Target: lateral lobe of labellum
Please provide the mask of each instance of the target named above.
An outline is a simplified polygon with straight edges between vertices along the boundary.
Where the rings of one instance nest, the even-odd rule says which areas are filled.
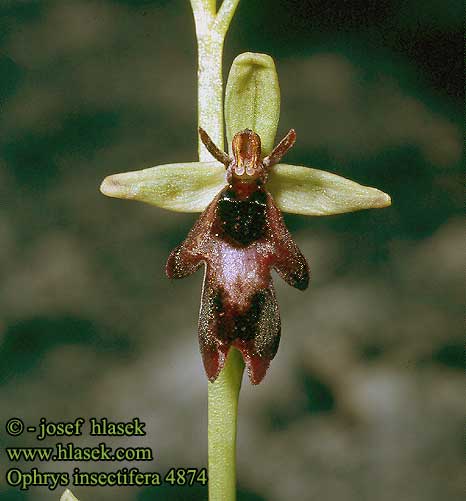
[[[168,259],[166,271],[169,278],[181,278],[191,274],[204,263],[205,269],[199,324],[199,342],[205,370],[210,381],[214,381],[223,367],[229,348],[233,346],[241,351],[247,367],[251,383],[258,384],[263,378],[270,363],[277,351],[280,338],[280,316],[270,272],[274,268],[286,282],[301,290],[307,288],[309,280],[309,270],[305,259],[286,228],[281,214],[267,190],[259,183],[244,183],[237,181],[223,189],[203,212],[183,243],[173,250]]]

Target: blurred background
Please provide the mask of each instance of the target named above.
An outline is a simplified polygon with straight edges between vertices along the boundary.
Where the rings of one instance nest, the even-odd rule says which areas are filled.
[[[225,46],[225,75],[234,57],[242,51],[267,52],[276,60],[282,91],[280,137],[293,126],[299,139],[286,161],[328,170],[391,194],[391,208],[323,218],[286,216],[286,222],[310,264],[313,275],[311,288],[302,294],[275,277],[282,317],[281,347],[263,383],[253,388],[245,378],[240,401],[238,457],[239,500],[428,501],[462,499],[463,348],[462,295],[463,246],[461,170],[463,150],[463,4],[459,1],[241,1]],[[0,183],[1,189],[0,234],[0,446],[38,446],[33,436],[7,437],[3,423],[16,415],[32,426],[43,416],[56,421],[105,416],[116,421],[137,417],[146,422],[146,438],[107,440],[111,446],[152,446],[155,458],[151,464],[59,463],[18,463],[25,471],[36,465],[41,471],[109,471],[136,465],[141,471],[165,472],[171,467],[206,466],[206,382],[198,349],[196,329],[202,273],[181,281],[169,281],[163,273],[168,252],[185,237],[196,215],[172,213],[141,204],[106,198],[97,191],[101,180],[109,174],[196,158],[196,57],[193,19],[187,0],[2,0],[0,6]],[[127,488],[72,488],[81,501],[203,500],[208,496],[204,488]],[[61,492],[36,487],[25,493],[5,486],[4,473],[12,465],[0,451],[0,500],[58,500]],[[96,445],[100,440],[84,436],[73,441],[79,446]]]

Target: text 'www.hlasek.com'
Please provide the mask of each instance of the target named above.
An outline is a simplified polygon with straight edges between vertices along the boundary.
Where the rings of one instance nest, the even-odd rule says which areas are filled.
[[[42,417],[37,424],[27,425],[19,417],[12,417],[4,424],[7,437],[4,457],[9,462],[4,475],[5,482],[8,486],[24,491],[28,490],[32,487],[43,487],[53,490],[60,487],[76,486],[91,487],[121,486],[156,487],[165,484],[173,486],[206,486],[208,481],[206,468],[184,467],[172,467],[163,472],[141,470],[132,463],[150,463],[157,459],[154,455],[151,447],[143,446],[110,446],[102,440],[120,440],[142,441],[146,435],[145,423],[136,417],[128,421],[116,422],[106,418],[86,418],[79,417],[69,422],[54,422]],[[72,441],[79,440],[80,446]],[[12,443],[21,440],[21,444]],[[80,443],[87,438],[88,442]],[[120,464],[114,467],[113,463]]]

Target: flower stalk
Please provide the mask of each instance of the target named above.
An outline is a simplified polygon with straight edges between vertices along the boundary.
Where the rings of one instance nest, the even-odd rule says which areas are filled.
[[[234,501],[236,497],[236,441],[238,406],[239,395],[244,369],[244,363],[241,353],[234,348],[230,349],[225,365],[215,382],[208,384],[208,458],[209,486],[209,501]]]
[[[215,143],[223,150],[224,144],[222,59],[224,41],[231,20],[240,0],[224,0],[218,12],[216,12],[216,0],[190,0],[194,16],[198,51],[198,126],[206,130]],[[209,161],[213,159],[200,140],[199,143],[199,161]]]
[[[231,347],[224,367],[216,381],[208,384],[208,451],[209,501],[236,501],[236,444],[238,400],[245,365],[241,354],[235,349]],[[198,126],[206,130],[219,148],[224,149],[223,89],[222,66],[223,44],[231,20],[239,0],[225,0],[216,14],[216,0],[191,0],[195,23],[198,46]],[[212,157],[198,136],[199,140],[198,153],[200,162],[212,161]]]

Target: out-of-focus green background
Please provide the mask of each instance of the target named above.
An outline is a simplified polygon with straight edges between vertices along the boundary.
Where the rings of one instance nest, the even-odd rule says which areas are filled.
[[[463,81],[462,34],[463,4],[459,1],[241,1],[226,42],[225,73],[236,54],[245,51],[267,52],[276,60],[282,91],[282,113],[279,135],[294,126],[299,139],[286,161],[328,170],[390,193],[394,204],[388,209],[322,218],[286,217],[287,223],[309,262],[314,276],[309,290],[300,294],[276,278],[283,328],[281,347],[263,383],[254,388],[245,380],[240,403],[238,465],[239,501],[317,500],[322,501],[456,501],[462,499],[462,301],[463,237],[460,215],[463,193],[461,186]],[[36,465],[41,471],[115,470],[124,466],[163,472],[172,467],[206,465],[206,381],[198,352],[196,326],[202,274],[174,283],[163,275],[167,253],[184,238],[196,217],[104,197],[97,191],[102,178],[108,174],[196,158],[196,56],[192,15],[187,1],[113,0],[2,0],[0,6],[0,264],[0,447],[41,445],[29,434],[14,439],[5,435],[4,422],[16,415],[32,426],[43,416],[56,421],[95,416],[127,421],[136,415],[148,424],[146,438],[108,440],[111,445],[152,446],[157,460],[150,464],[19,463],[25,471]],[[81,501],[205,500],[203,488],[134,488],[74,489]],[[9,464],[0,450],[0,500],[58,500],[60,493],[39,487],[25,493],[5,486],[4,475]],[[74,440],[77,445],[96,445],[99,441],[85,436]]]

